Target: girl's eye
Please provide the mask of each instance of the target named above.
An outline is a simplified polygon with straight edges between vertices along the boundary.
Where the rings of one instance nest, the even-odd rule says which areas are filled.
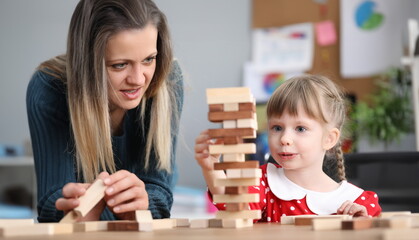
[[[117,64],[113,64],[112,67],[115,69],[121,69],[125,68],[127,64],[125,63],[121,63]]]
[[[283,129],[279,126],[276,125],[272,127],[272,130],[276,132],[278,132],[282,130]]]
[[[156,58],[156,56],[154,56],[146,58],[143,62],[149,64],[151,64]]]
[[[305,132],[307,129],[305,127],[299,126],[297,128],[296,126],[296,131],[301,132]]]

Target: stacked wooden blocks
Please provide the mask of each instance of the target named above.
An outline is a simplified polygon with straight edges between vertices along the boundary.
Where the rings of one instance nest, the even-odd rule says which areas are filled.
[[[237,88],[219,88],[207,89],[207,102],[209,106],[209,112],[208,117],[209,121],[217,123],[222,123],[222,128],[209,130],[209,136],[213,139],[221,139],[222,144],[209,145],[209,154],[222,154],[222,163],[214,163],[214,168],[217,172],[223,170],[226,174],[226,178],[220,179],[215,179],[214,185],[218,187],[225,187],[225,194],[221,195],[214,194],[213,199],[214,203],[226,203],[226,210],[216,212],[216,218],[221,223],[213,225],[218,225],[222,227],[234,227],[232,228],[244,227],[253,225],[253,219],[257,219],[261,218],[261,214],[260,210],[249,210],[248,203],[253,202],[259,202],[259,194],[248,194],[248,187],[258,185],[261,177],[261,172],[258,161],[245,161],[245,154],[256,153],[256,147],[254,143],[244,143],[243,139],[256,137],[257,124],[255,108],[255,100],[249,88],[243,87]]]

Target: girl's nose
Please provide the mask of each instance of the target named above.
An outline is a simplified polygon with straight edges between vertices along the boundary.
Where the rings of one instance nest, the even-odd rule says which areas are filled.
[[[135,66],[134,64],[129,75],[127,79],[127,82],[134,85],[143,85],[145,81],[146,77],[145,76],[145,70],[143,66],[140,65],[142,64],[136,64]]]

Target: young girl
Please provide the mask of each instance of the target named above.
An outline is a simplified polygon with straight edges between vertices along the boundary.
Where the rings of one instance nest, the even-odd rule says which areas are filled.
[[[346,179],[340,140],[342,128],[346,116],[345,100],[342,94],[331,80],[321,76],[305,75],[289,79],[274,92],[267,105],[267,111],[269,131],[269,144],[270,152],[276,164],[269,163],[261,166],[262,174],[259,186],[249,187],[249,193],[259,193],[261,202],[249,204],[250,209],[262,209],[262,217],[261,222],[280,222],[280,216],[312,214],[322,215],[337,214],[347,214],[355,216],[378,216],[381,211],[376,193],[369,191],[365,191],[347,182]],[[213,170],[212,164],[219,156],[208,155],[208,146],[211,142],[205,131],[196,140],[195,152],[196,159],[201,166],[211,194],[224,194],[224,188],[214,187],[212,183],[214,178],[225,177],[225,173]],[[323,164],[326,154],[336,160],[340,182],[336,182],[323,171]],[[224,210],[224,204],[215,204],[220,210]]]

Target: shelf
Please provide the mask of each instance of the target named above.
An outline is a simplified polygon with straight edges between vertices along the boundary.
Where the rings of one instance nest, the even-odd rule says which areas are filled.
[[[33,166],[34,164],[33,157],[21,156],[17,157],[0,157],[0,166]]]

